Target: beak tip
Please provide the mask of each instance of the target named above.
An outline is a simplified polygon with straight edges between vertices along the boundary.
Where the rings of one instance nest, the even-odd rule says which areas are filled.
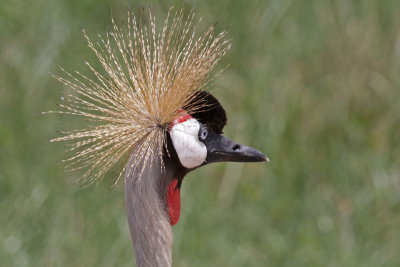
[[[264,156],[264,161],[266,162],[270,162],[270,159],[266,156]]]

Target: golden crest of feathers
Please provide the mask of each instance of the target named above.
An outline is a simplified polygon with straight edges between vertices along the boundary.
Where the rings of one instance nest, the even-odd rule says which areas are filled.
[[[113,20],[111,30],[95,44],[83,30],[83,33],[89,46],[96,55],[104,71],[95,69],[91,63],[85,62],[94,75],[93,79],[78,72],[71,74],[65,71],[66,77],[54,77],[70,89],[59,106],[61,110],[52,112],[79,116],[94,124],[84,129],[62,132],[63,136],[52,140],[50,142],[67,141],[67,152],[73,155],[64,160],[69,170],[86,169],[81,179],[85,184],[101,180],[110,169],[119,166],[120,170],[117,181],[124,171],[128,156],[132,157],[134,162],[140,162],[143,168],[155,157],[161,157],[162,149],[166,144],[166,133],[170,125],[184,105],[188,114],[201,106],[192,101],[211,79],[210,73],[220,59],[230,49],[230,41],[226,39],[226,32],[214,34],[214,25],[210,26],[206,32],[197,37],[193,10],[185,17],[183,8],[176,11],[170,9],[164,23],[158,31],[155,20],[150,11],[147,25],[142,22],[142,16],[138,20],[134,14],[129,14],[127,25],[119,28]]]

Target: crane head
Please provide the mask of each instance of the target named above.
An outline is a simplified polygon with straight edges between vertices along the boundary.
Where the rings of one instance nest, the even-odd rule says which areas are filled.
[[[217,99],[207,92],[203,91],[191,102],[200,106],[197,111],[191,114],[186,113],[184,109],[180,111],[178,116],[173,122],[170,129],[170,136],[175,150],[182,166],[188,169],[193,169],[204,165],[208,163],[225,161],[234,162],[259,162],[268,161],[268,158],[262,153],[254,148],[240,144],[222,135],[222,130],[225,125],[227,120],[225,111],[220,104]]]

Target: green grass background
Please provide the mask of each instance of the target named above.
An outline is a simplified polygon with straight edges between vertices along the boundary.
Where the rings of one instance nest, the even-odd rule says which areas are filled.
[[[400,2],[396,0],[321,0],[219,1],[183,1],[188,9],[195,8],[198,18],[203,16],[203,28],[218,21],[218,30],[227,29],[233,41],[232,49],[219,66],[231,65],[214,84],[215,94],[227,110],[229,121],[225,134],[233,139],[257,147],[272,159],[268,164],[219,163],[202,168],[186,177],[183,186],[181,220],[174,228],[174,266],[400,266]],[[128,8],[135,11],[148,5],[162,22],[170,1],[40,0],[33,1],[2,0],[0,4],[0,266],[131,266],[135,264],[125,215],[123,183],[111,188],[113,176],[99,185],[84,189],[74,184],[81,174],[65,172],[59,161],[65,157],[62,144],[49,144],[48,140],[57,136],[56,130],[65,130],[83,124],[58,116],[37,114],[56,108],[63,86],[50,77],[49,73],[61,74],[58,67],[90,73],[83,63],[84,59],[95,60],[80,31],[82,25],[93,39],[111,24],[110,14],[122,21],[126,18]],[[181,1],[171,1],[179,6]]]

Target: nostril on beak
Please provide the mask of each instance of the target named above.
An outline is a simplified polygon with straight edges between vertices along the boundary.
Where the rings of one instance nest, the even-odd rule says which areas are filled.
[[[235,151],[240,150],[240,146],[241,145],[237,144],[233,146],[232,150]]]

